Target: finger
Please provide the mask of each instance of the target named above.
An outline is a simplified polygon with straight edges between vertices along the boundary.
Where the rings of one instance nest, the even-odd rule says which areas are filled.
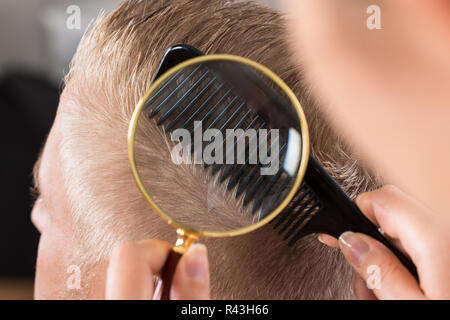
[[[180,260],[175,272],[172,284],[171,293],[171,299],[176,300],[191,300],[210,299],[210,284],[209,267],[206,247],[201,244],[193,244]]]
[[[338,248],[339,246],[338,239],[335,238],[329,235],[325,234],[319,234],[318,239],[320,242],[326,245],[331,247]]]
[[[384,229],[380,225],[375,215],[371,202],[374,196],[380,196],[374,193],[388,192],[387,190],[390,186],[385,186],[375,191],[363,193],[357,196],[355,202],[358,206],[361,211],[375,226],[379,227],[379,230],[383,235],[391,243],[407,256],[409,256],[405,249],[402,245],[400,240],[391,236],[390,234],[386,233]]]
[[[159,273],[164,264],[171,246],[163,241],[155,240],[147,240],[136,243],[126,243],[118,246],[114,249],[110,259],[109,266],[107,271],[106,290],[106,299],[152,299],[154,290],[154,275]]]
[[[368,289],[366,282],[356,273],[355,273],[353,277],[353,290],[356,298],[360,300],[378,300],[372,291],[372,290]]]
[[[434,239],[434,232],[439,229],[432,225],[434,213],[417,201],[406,194],[396,187],[391,185],[387,185],[375,191],[366,193],[357,197],[356,202],[363,213],[371,220],[381,227],[384,233],[389,237],[394,240],[393,242],[400,248],[404,248],[413,261],[417,263],[424,260],[424,255],[430,250],[426,248],[428,243]]]
[[[377,298],[382,299],[424,299],[425,297],[414,278],[389,249],[382,244],[368,236],[363,234],[350,232],[344,232],[339,239],[339,245],[345,257],[359,275],[367,284],[371,284],[373,291]]]

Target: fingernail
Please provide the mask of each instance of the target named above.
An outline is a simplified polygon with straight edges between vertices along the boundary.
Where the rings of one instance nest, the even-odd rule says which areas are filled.
[[[323,241],[322,236],[320,233],[318,237],[319,242],[321,242],[321,243],[326,245],[327,244]]]
[[[361,239],[358,235],[352,232],[348,231],[341,234],[338,241],[342,244],[341,247],[344,252],[344,254],[350,261],[354,266],[359,267],[364,260],[370,248],[368,244]]]
[[[187,259],[186,266],[188,275],[191,279],[202,282],[206,280],[208,276],[208,268],[207,251],[205,246],[201,244],[193,244],[189,249],[187,253]]]

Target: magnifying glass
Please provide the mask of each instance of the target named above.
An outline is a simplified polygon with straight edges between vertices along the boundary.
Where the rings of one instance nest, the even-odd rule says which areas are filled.
[[[309,155],[309,139],[306,119],[298,99],[287,85],[275,74],[263,65],[242,57],[230,55],[208,55],[193,57],[177,64],[177,55],[166,56],[160,67],[166,67],[165,72],[158,72],[156,79],[136,107],[130,124],[128,137],[129,157],[133,174],[138,187],[153,210],[177,230],[177,240],[162,272],[163,289],[161,299],[168,299],[172,277],[178,261],[192,243],[202,236],[225,237],[241,235],[261,227],[276,217],[290,202],[299,188],[306,171]],[[169,61],[173,67],[167,68]]]

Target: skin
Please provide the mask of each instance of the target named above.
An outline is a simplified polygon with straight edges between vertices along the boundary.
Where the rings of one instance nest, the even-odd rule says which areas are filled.
[[[331,0],[283,0],[285,8],[290,17],[289,31],[293,51],[301,65],[314,96],[320,103],[329,119],[354,147],[357,152],[375,169],[383,173],[383,177],[442,214],[449,212],[450,207],[447,196],[450,185],[450,148],[447,147],[450,135],[448,102],[450,98],[450,19],[449,0],[400,0],[396,1],[370,0],[339,1]],[[381,14],[381,30],[369,30],[365,24],[370,15],[365,12],[370,5],[379,5]]]
[[[74,253],[78,245],[74,240],[73,223],[72,218],[63,186],[63,177],[61,173],[59,151],[59,143],[63,133],[62,128],[66,119],[64,112],[66,98],[63,94],[53,126],[50,132],[40,158],[35,166],[35,182],[39,195],[32,210],[31,217],[33,223],[41,234],[38,251],[35,282],[35,299],[73,298],[102,298],[104,294],[104,283],[106,266],[98,265],[88,270],[81,270],[81,288],[77,290],[68,290],[66,283],[71,274],[67,272],[70,265],[81,265]],[[95,279],[89,277],[90,273],[98,275]]]
[[[382,266],[383,289],[369,292],[361,278],[354,278],[355,292],[361,298],[449,298],[448,270],[450,263],[448,253],[450,249],[448,233],[450,208],[447,196],[450,185],[450,149],[445,147],[450,138],[448,122],[450,111],[448,107],[450,75],[450,35],[449,2],[445,0],[351,1],[317,0],[284,0],[283,3],[290,19],[289,28],[292,47],[315,97],[323,107],[323,111],[338,130],[375,171],[383,172],[383,178],[401,187],[407,194],[392,186],[359,197],[357,203],[365,214],[385,231],[401,249],[408,253],[419,269],[420,288],[386,248],[365,235],[346,233],[338,240],[325,235],[320,236],[321,241],[332,246],[339,246],[360,277],[367,279],[366,268],[370,263]],[[366,27],[367,9],[371,5],[378,5],[381,10],[381,30],[370,30]],[[361,246],[370,248],[369,252],[355,260],[355,252],[346,237],[351,238]]]
[[[154,291],[153,277],[160,273],[171,247],[168,243],[157,240],[147,240],[136,243],[125,243],[114,249],[108,267],[107,263],[100,263],[87,269],[76,255],[79,246],[74,237],[74,224],[64,189],[59,144],[64,133],[64,124],[71,119],[66,112],[68,102],[67,93],[63,93],[55,120],[41,155],[35,166],[35,182],[38,195],[31,214],[31,220],[41,234],[38,251],[34,293],[36,299],[152,299]],[[206,247],[199,244],[192,246],[180,261],[174,275],[171,295],[171,299],[209,299],[209,268]],[[80,287],[72,289],[67,284],[74,274],[70,266],[80,266]]]
[[[154,276],[161,272],[171,247],[168,243],[158,240],[146,240],[135,243],[128,243],[116,247],[112,255],[108,271],[106,287],[106,299],[146,299],[159,298],[160,291],[155,289]],[[178,264],[174,276],[170,294],[170,298],[175,300],[184,299],[190,300],[201,299],[205,300],[210,298],[209,279],[209,269],[207,255],[205,246],[201,244],[194,244],[189,248],[188,252],[183,255]]]

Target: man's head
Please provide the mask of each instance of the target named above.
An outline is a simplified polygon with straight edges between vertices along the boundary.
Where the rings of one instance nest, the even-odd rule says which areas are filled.
[[[227,53],[247,57],[263,64],[279,75],[296,93],[304,108],[309,125],[313,153],[352,197],[373,187],[377,184],[349,155],[345,146],[331,130],[310,100],[288,52],[284,31],[284,21],[277,12],[249,1],[187,0],[173,2],[145,1],[124,1],[113,13],[99,20],[81,42],[68,75],[55,122],[38,165],[36,180],[42,193],[32,213],[33,220],[42,233],[36,275],[36,297],[102,297],[106,267],[111,249],[118,243],[149,238],[156,238],[173,242],[176,232],[152,211],[137,188],[132,176],[127,153],[127,130],[135,105],[148,88],[166,48],[178,43],[188,43],[207,53]],[[308,237],[297,242],[295,246],[289,248],[269,225],[247,235],[231,238],[202,240],[210,249],[212,298],[350,298],[350,271],[337,251],[322,246],[314,237]],[[161,163],[171,160],[160,156],[167,150],[161,132],[154,128],[155,152],[148,162],[148,170],[159,170]],[[179,203],[188,212],[200,209],[193,200],[192,203]],[[173,195],[179,187],[174,180],[174,186],[167,186],[167,197],[173,201]],[[80,269],[80,289],[74,281]]]

